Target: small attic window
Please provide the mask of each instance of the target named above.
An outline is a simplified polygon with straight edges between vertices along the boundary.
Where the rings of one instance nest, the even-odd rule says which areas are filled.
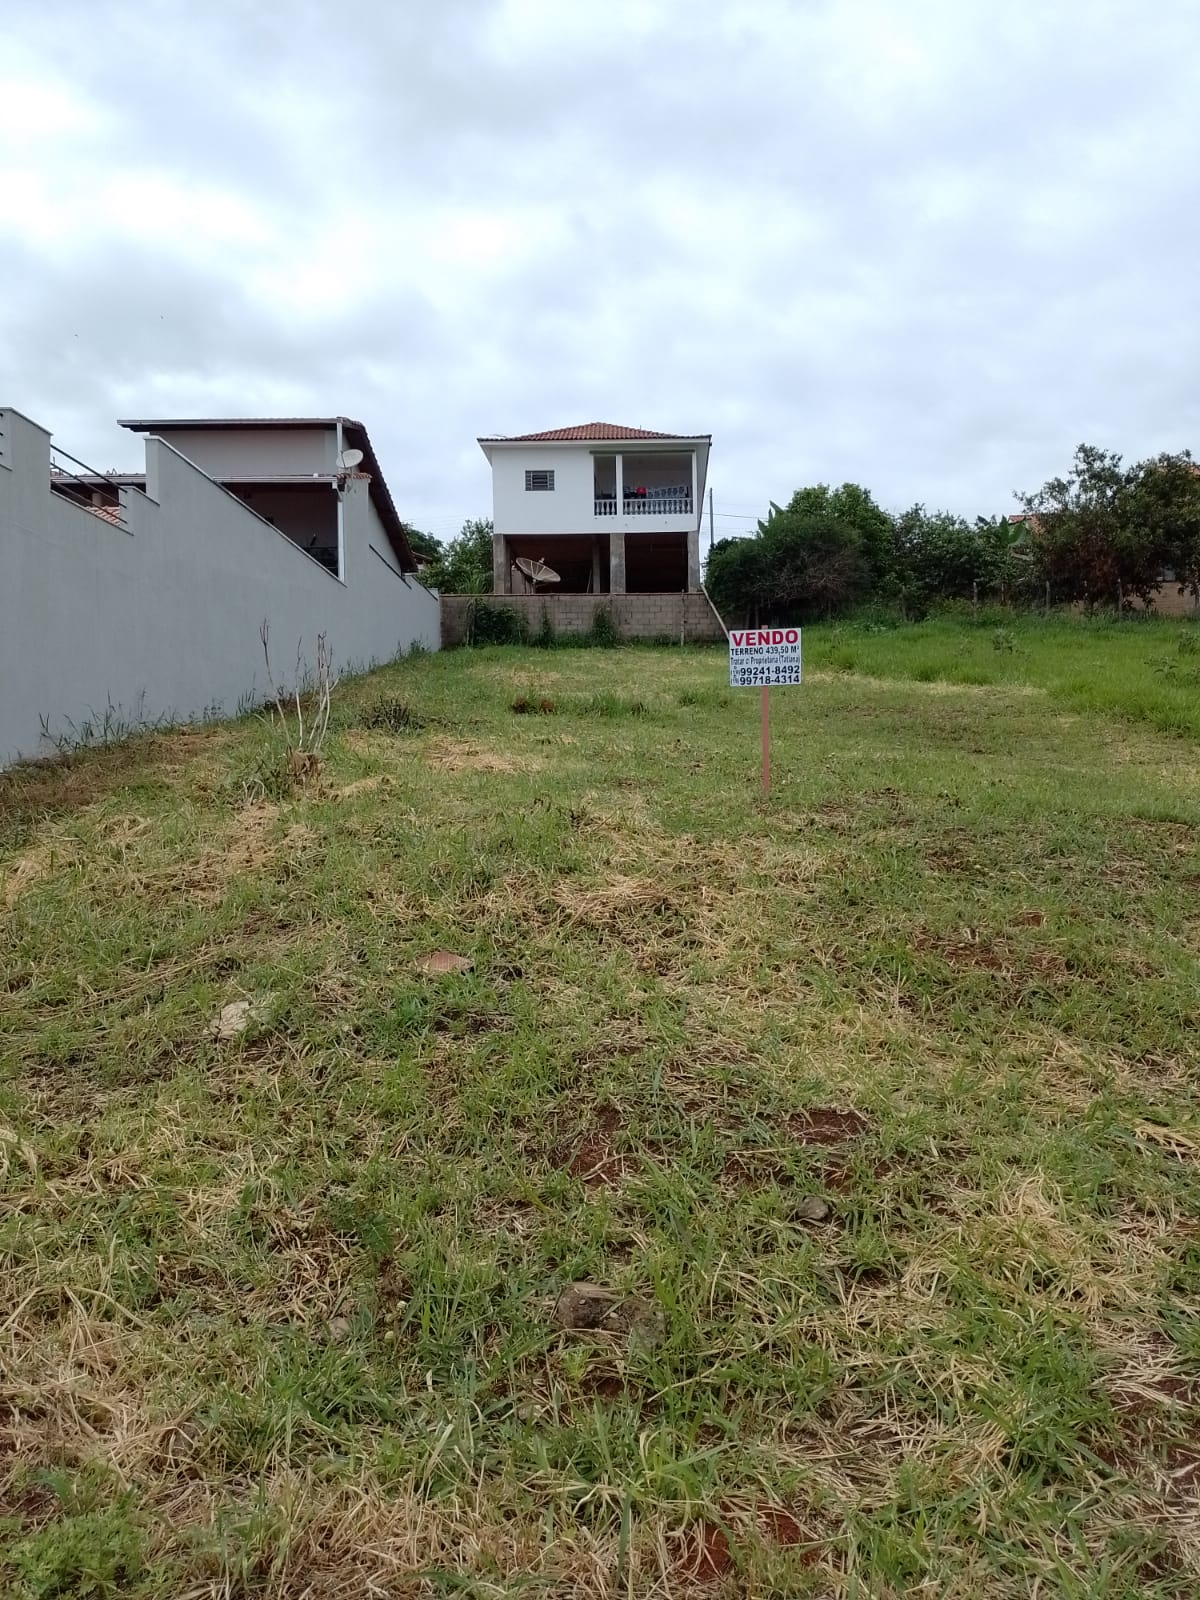
[[[551,470],[525,470],[525,491],[553,491],[555,487],[555,471]]]

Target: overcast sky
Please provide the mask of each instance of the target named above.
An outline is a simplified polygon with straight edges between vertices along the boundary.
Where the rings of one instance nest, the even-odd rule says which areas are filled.
[[[0,0],[0,394],[96,467],[141,466],[141,444],[115,427],[116,416],[348,414],[365,420],[403,517],[444,537],[490,507],[490,477],[475,437],[599,420],[712,435],[718,535],[753,528],[750,518],[803,483],[859,481],[893,510],[917,501],[970,514],[1012,510],[1012,494],[1064,469],[1081,439],[1136,456],[1200,445],[1200,0],[604,0],[359,0],[353,7],[299,0]]]

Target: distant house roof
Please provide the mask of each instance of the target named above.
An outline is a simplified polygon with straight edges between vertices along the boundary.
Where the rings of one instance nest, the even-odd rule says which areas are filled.
[[[347,473],[342,476],[369,476],[371,499],[388,535],[402,571],[417,571],[417,563],[364,424],[344,416],[316,418],[217,418],[121,419],[119,425],[136,432],[154,434],[187,429],[220,429],[263,430],[331,428],[341,425],[348,446],[362,450],[365,473]],[[235,481],[244,481],[242,474]]]
[[[668,440],[693,439],[709,440],[711,435],[673,434],[600,422],[590,423],[514,436],[485,436],[479,439],[480,443],[526,443],[541,442]]]

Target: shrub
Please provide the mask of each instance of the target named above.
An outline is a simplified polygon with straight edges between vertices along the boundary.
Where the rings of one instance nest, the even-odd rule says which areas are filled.
[[[607,692],[595,694],[579,703],[577,709],[581,715],[608,717],[633,716],[640,717],[648,714],[648,706],[640,699],[626,700]]]
[[[551,649],[555,647],[556,641],[556,633],[547,608],[543,606],[539,625],[537,630],[530,640],[532,647],[544,649]]]
[[[597,607],[594,613],[589,635],[589,642],[596,647],[605,648],[615,648],[620,641],[613,619],[610,606]]]
[[[471,607],[468,619],[467,638],[470,644],[521,644],[527,641],[527,630],[524,618],[510,607],[502,606],[493,607],[476,601]]]
[[[366,729],[386,731],[394,733],[417,731],[425,725],[424,719],[405,702],[394,696],[381,695],[360,713],[357,719],[358,726]]]

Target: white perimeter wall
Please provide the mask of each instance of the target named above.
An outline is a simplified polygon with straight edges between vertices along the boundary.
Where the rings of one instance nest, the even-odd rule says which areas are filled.
[[[112,705],[124,719],[194,718],[215,708],[232,715],[242,700],[267,693],[258,627],[268,619],[276,678],[293,677],[298,642],[311,667],[317,634],[326,633],[337,670],[390,659],[414,643],[439,647],[439,600],[411,575],[404,577],[370,503],[367,479],[349,479],[343,504],[344,584],[161,441],[146,442],[147,494],[123,491],[128,528],[116,527],[49,492],[49,434],[12,410],[0,410],[0,764],[46,752],[39,719],[61,733]]]

